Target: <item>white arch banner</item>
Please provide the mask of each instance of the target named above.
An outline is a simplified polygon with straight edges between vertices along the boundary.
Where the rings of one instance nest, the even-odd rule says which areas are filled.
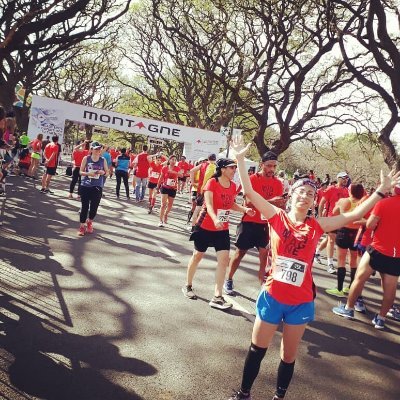
[[[35,138],[40,132],[45,136],[58,135],[61,144],[63,140],[65,120],[101,126],[121,131],[135,133],[162,139],[172,140],[189,144],[196,156],[202,153],[207,154],[214,153],[218,154],[223,138],[219,132],[207,131],[206,130],[139,117],[72,103],[66,101],[33,95],[32,100],[28,130],[28,137]],[[188,154],[189,159],[195,158]]]

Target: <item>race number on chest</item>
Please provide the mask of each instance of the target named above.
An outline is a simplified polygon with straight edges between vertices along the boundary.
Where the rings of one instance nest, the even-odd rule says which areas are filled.
[[[276,256],[276,264],[274,269],[273,276],[274,280],[293,285],[299,287],[302,285],[307,267],[306,263],[298,260],[282,256]]]

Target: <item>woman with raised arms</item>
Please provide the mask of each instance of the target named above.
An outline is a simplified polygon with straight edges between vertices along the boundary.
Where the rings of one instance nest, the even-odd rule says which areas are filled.
[[[246,197],[267,219],[271,229],[270,238],[272,257],[272,267],[268,273],[265,285],[259,294],[256,305],[256,318],[253,328],[251,344],[245,362],[241,386],[228,400],[251,399],[250,391],[259,371],[261,362],[280,323],[283,322],[283,331],[281,345],[281,359],[278,369],[277,384],[273,400],[284,398],[292,378],[298,347],[308,323],[314,320],[314,308],[315,288],[312,276],[313,257],[320,237],[323,233],[333,231],[362,218],[399,179],[400,172],[391,171],[387,177],[381,171],[381,184],[370,198],[351,211],[336,216],[316,218],[306,215],[313,204],[317,189],[315,183],[307,178],[297,180],[290,190],[291,206],[289,214],[274,206],[253,190],[247,172],[244,160],[245,155],[251,144],[244,146],[241,137],[236,137],[231,145],[237,159],[239,174]]]

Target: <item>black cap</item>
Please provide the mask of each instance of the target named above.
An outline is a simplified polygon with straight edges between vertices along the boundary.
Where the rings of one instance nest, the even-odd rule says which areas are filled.
[[[278,156],[274,152],[270,151],[265,152],[262,157],[262,162],[263,162],[271,160],[277,160]]]
[[[218,159],[216,163],[217,167],[217,168],[221,169],[222,168],[226,168],[230,166],[237,166],[237,164],[234,160],[225,158],[220,158],[222,159]]]

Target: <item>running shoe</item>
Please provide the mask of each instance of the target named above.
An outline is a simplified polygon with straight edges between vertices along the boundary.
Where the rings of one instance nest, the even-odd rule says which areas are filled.
[[[78,233],[77,231],[78,236],[84,236],[85,234],[85,227],[83,226],[81,226],[78,231]]]
[[[356,301],[354,307],[355,311],[362,313],[366,313],[366,307],[365,305],[362,297],[359,297]]]
[[[152,212],[153,207],[151,205],[148,210],[148,214],[151,214]]]
[[[325,291],[327,294],[335,296],[341,298],[346,297],[346,296],[343,291],[339,291],[337,288],[333,288],[331,289],[326,289]]]
[[[228,279],[226,280],[225,280],[223,288],[224,292],[228,295],[232,295],[234,292],[233,288],[234,288],[233,280],[232,279]]]
[[[209,304],[211,307],[216,308],[223,310],[228,309],[232,307],[232,304],[227,302],[223,297],[224,296],[214,296],[210,302],[209,303]]]
[[[40,193],[46,193],[46,189],[45,188],[41,188],[40,191]]]
[[[240,390],[238,391],[234,391],[234,392],[230,398],[227,400],[251,400],[251,396],[250,393],[246,394],[245,394]]]
[[[337,315],[341,316],[348,319],[354,319],[354,310],[350,309],[346,309],[344,304],[340,304],[336,307],[333,307],[332,310],[333,313]]]
[[[350,287],[347,287],[343,288],[343,293],[348,294],[350,291]]]
[[[372,323],[376,329],[383,330],[385,327],[385,321],[377,314],[376,314],[372,321]]]
[[[330,274],[335,274],[336,272],[336,270],[333,264],[329,264],[328,267],[327,272]]]
[[[322,264],[321,257],[320,259],[320,255],[319,253],[315,253],[314,257],[314,261],[319,262],[317,263]]]
[[[197,298],[196,294],[195,294],[191,285],[184,285],[181,290],[185,297],[190,298],[188,299],[196,300]]]
[[[394,306],[388,311],[387,316],[393,318],[395,320],[400,321],[400,308],[399,310],[398,306]]]
[[[86,221],[87,226],[87,230],[86,228],[87,233],[92,234],[94,231],[93,226],[93,222],[89,220]]]
[[[158,227],[164,227],[164,224],[161,220],[158,224]]]

